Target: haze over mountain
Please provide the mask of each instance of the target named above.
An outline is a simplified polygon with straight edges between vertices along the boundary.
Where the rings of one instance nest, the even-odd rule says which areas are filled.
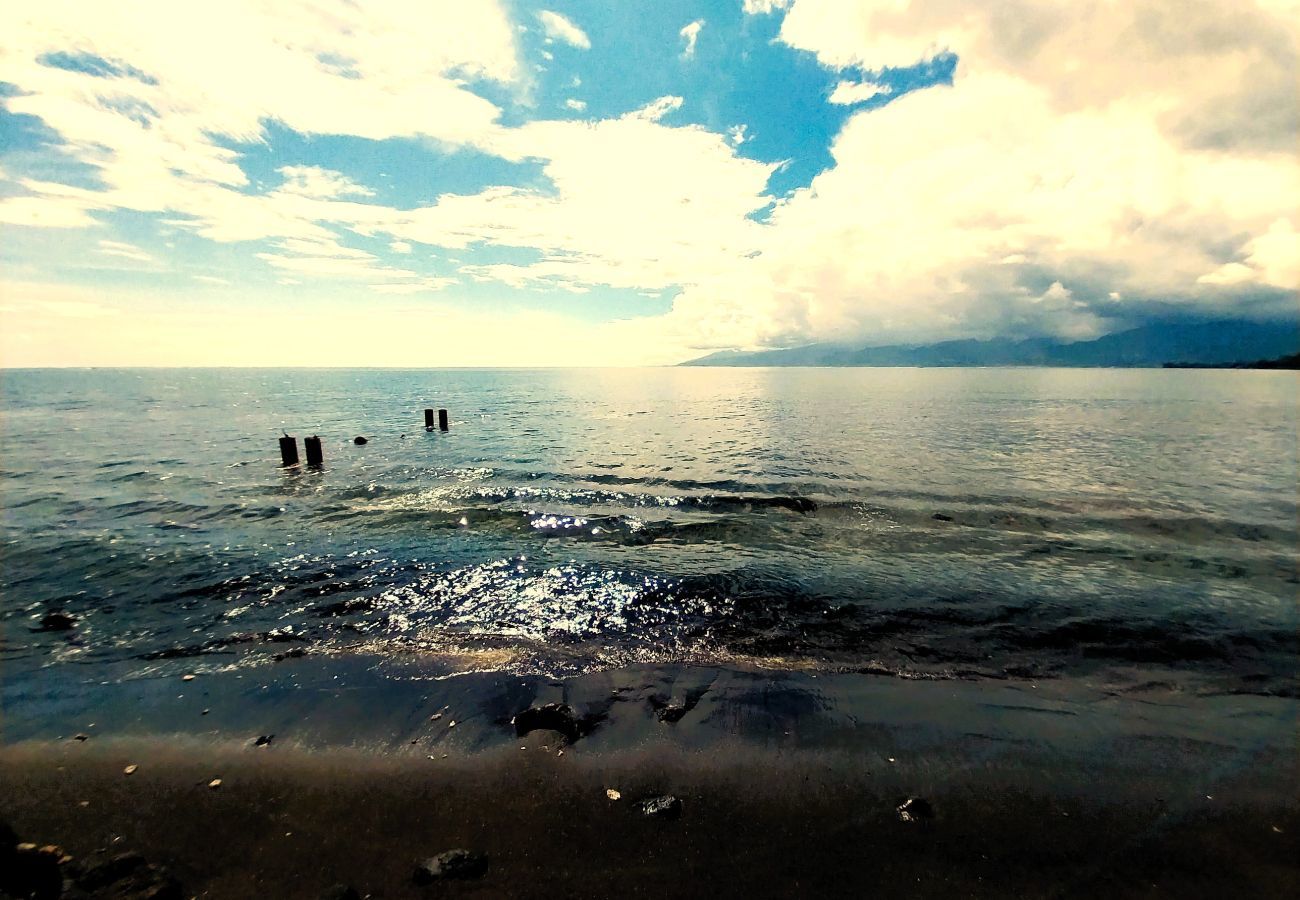
[[[1158,367],[1168,363],[1215,365],[1279,358],[1300,351],[1300,325],[1294,322],[1259,323],[1239,321],[1214,321],[1199,323],[1159,323],[1123,331],[1090,341],[1066,342],[1052,338],[972,340],[956,340],[924,345],[892,345],[856,348],[829,344],[816,344],[780,350],[715,353],[683,364],[690,366],[999,366]]]

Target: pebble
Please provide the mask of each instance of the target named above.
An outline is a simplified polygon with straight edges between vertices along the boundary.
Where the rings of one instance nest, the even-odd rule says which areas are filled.
[[[896,808],[900,820],[907,823],[914,823],[934,818],[934,812],[930,803],[924,799],[912,797],[906,800]]]
[[[222,779],[216,778],[210,781],[207,786],[211,789],[215,789],[219,788],[222,784]]]
[[[487,855],[462,849],[452,849],[419,863],[414,872],[413,879],[416,884],[423,885],[442,879],[465,879],[482,877],[486,873],[488,866]]]
[[[613,801],[617,801],[621,799],[621,793],[614,789],[607,789],[605,792],[608,800]]]
[[[138,769],[138,765],[134,764],[130,764],[125,767],[123,771],[125,775],[131,775],[135,773]]]
[[[187,682],[195,679],[195,675],[187,673],[182,676],[182,680]]]
[[[680,816],[682,809],[682,801],[671,794],[647,799],[641,801],[640,806],[643,815],[650,817],[674,819]]]

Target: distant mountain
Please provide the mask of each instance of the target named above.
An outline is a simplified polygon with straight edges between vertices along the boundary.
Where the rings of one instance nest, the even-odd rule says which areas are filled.
[[[789,349],[749,352],[722,351],[681,364],[687,366],[908,366],[931,367],[991,366],[1138,367],[1159,367],[1169,364],[1215,366],[1287,356],[1300,350],[1300,324],[1293,322],[1264,323],[1230,320],[1209,322],[1153,324],[1091,340],[1070,343],[1046,338],[1019,340],[957,340],[925,345],[897,345],[857,348],[828,344],[816,344]]]

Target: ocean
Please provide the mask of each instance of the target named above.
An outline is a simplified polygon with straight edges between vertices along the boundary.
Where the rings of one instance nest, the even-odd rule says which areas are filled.
[[[1119,688],[1160,683],[1196,692],[1295,696],[1297,561],[1297,393],[1294,373],[1256,371],[997,369],[663,369],[607,370],[15,370],[3,372],[0,593],[7,692],[44,672],[42,685],[138,678],[170,670],[255,671],[289,655],[422,659],[435,674],[494,671],[561,679],[634,665],[682,664],[762,671],[862,673],[887,679],[999,682],[1073,680]],[[320,435],[324,466],[282,468],[276,439]],[[450,430],[425,432],[423,409],[447,408]],[[40,621],[53,610],[73,617],[71,630],[42,630]]]

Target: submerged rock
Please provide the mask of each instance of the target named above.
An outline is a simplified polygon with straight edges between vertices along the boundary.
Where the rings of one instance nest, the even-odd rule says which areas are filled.
[[[659,721],[669,723],[674,723],[680,720],[690,711],[690,707],[679,701],[672,700],[656,709],[656,715]]]
[[[571,743],[588,734],[603,720],[603,716],[594,715],[578,716],[573,709],[566,704],[550,703],[542,706],[532,707],[517,714],[513,720],[516,736],[522,737],[535,730],[552,730],[560,733]]]
[[[487,855],[462,849],[453,849],[418,863],[413,876],[414,883],[423,885],[442,879],[465,879],[482,877],[486,873],[488,866]]]
[[[674,796],[670,795],[649,798],[641,801],[640,806],[643,816],[670,819],[675,819],[680,816],[682,809],[682,801]]]
[[[909,798],[896,808],[900,820],[907,823],[912,823],[934,819],[934,812],[930,803],[923,798]]]
[[[945,514],[939,513],[935,513],[931,518],[937,521],[952,522],[954,517]]]
[[[76,624],[75,618],[68,614],[57,611],[45,614],[40,621],[37,631],[46,632],[53,632],[70,630],[74,628]]]
[[[368,444],[368,439],[362,436],[357,436],[353,438],[353,443],[358,446]]]

